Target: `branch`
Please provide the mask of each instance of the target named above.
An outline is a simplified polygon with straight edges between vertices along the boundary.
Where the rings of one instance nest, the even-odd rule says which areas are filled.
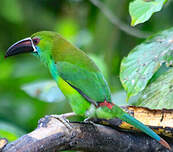
[[[145,152],[151,151],[154,152],[167,152],[168,150],[151,138],[146,135],[139,133],[132,133],[119,131],[115,129],[105,126],[92,123],[82,123],[78,122],[68,123],[71,125],[72,129],[69,130],[61,121],[49,116],[40,119],[38,126],[35,130],[28,134],[21,137],[17,140],[13,142],[8,144],[3,148],[2,152],[44,152],[49,151],[49,152],[65,150],[80,150],[88,152],[127,152],[127,151],[140,152],[140,151]],[[173,140],[168,140],[171,147],[173,147]]]
[[[111,23],[115,25],[121,30],[132,36],[139,38],[146,38],[152,34],[148,33],[147,33],[133,28],[127,25],[120,20],[117,16],[113,15],[113,13],[99,0],[90,0],[90,2],[98,8],[99,8],[102,13],[108,18]]]

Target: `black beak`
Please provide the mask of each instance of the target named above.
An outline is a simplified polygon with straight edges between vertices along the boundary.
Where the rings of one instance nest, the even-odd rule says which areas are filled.
[[[16,54],[31,52],[35,52],[35,48],[34,46],[31,38],[26,38],[22,40],[21,40],[14,44],[10,47],[8,49],[5,55],[5,58],[11,56],[18,55]]]

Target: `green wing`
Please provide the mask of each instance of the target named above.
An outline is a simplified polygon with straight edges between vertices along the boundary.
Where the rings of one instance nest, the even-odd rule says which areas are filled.
[[[109,88],[101,72],[100,71],[92,72],[94,71],[89,71],[85,68],[82,68],[74,64],[72,64],[68,62],[63,62],[61,61],[56,64],[60,76],[73,87],[82,95],[88,100],[90,99],[96,102],[102,102],[105,100],[112,102],[111,101],[111,97]]]
[[[57,67],[58,72],[60,76],[61,77],[73,87],[82,95],[83,95],[87,100],[90,99],[96,102],[103,102],[106,98],[106,100],[111,102],[111,95],[110,90],[102,74],[98,68],[95,64],[84,52],[77,48],[72,44],[59,35],[56,35],[56,40],[55,38],[54,44],[52,48],[53,60],[54,60]]]

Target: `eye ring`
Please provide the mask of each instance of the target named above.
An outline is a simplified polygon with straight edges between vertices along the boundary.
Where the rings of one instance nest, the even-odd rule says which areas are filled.
[[[36,37],[32,39],[34,45],[36,45],[40,42],[40,38]]]

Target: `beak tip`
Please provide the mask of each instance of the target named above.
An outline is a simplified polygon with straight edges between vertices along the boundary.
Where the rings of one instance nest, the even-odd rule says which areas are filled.
[[[9,57],[8,50],[4,57],[5,58]]]

